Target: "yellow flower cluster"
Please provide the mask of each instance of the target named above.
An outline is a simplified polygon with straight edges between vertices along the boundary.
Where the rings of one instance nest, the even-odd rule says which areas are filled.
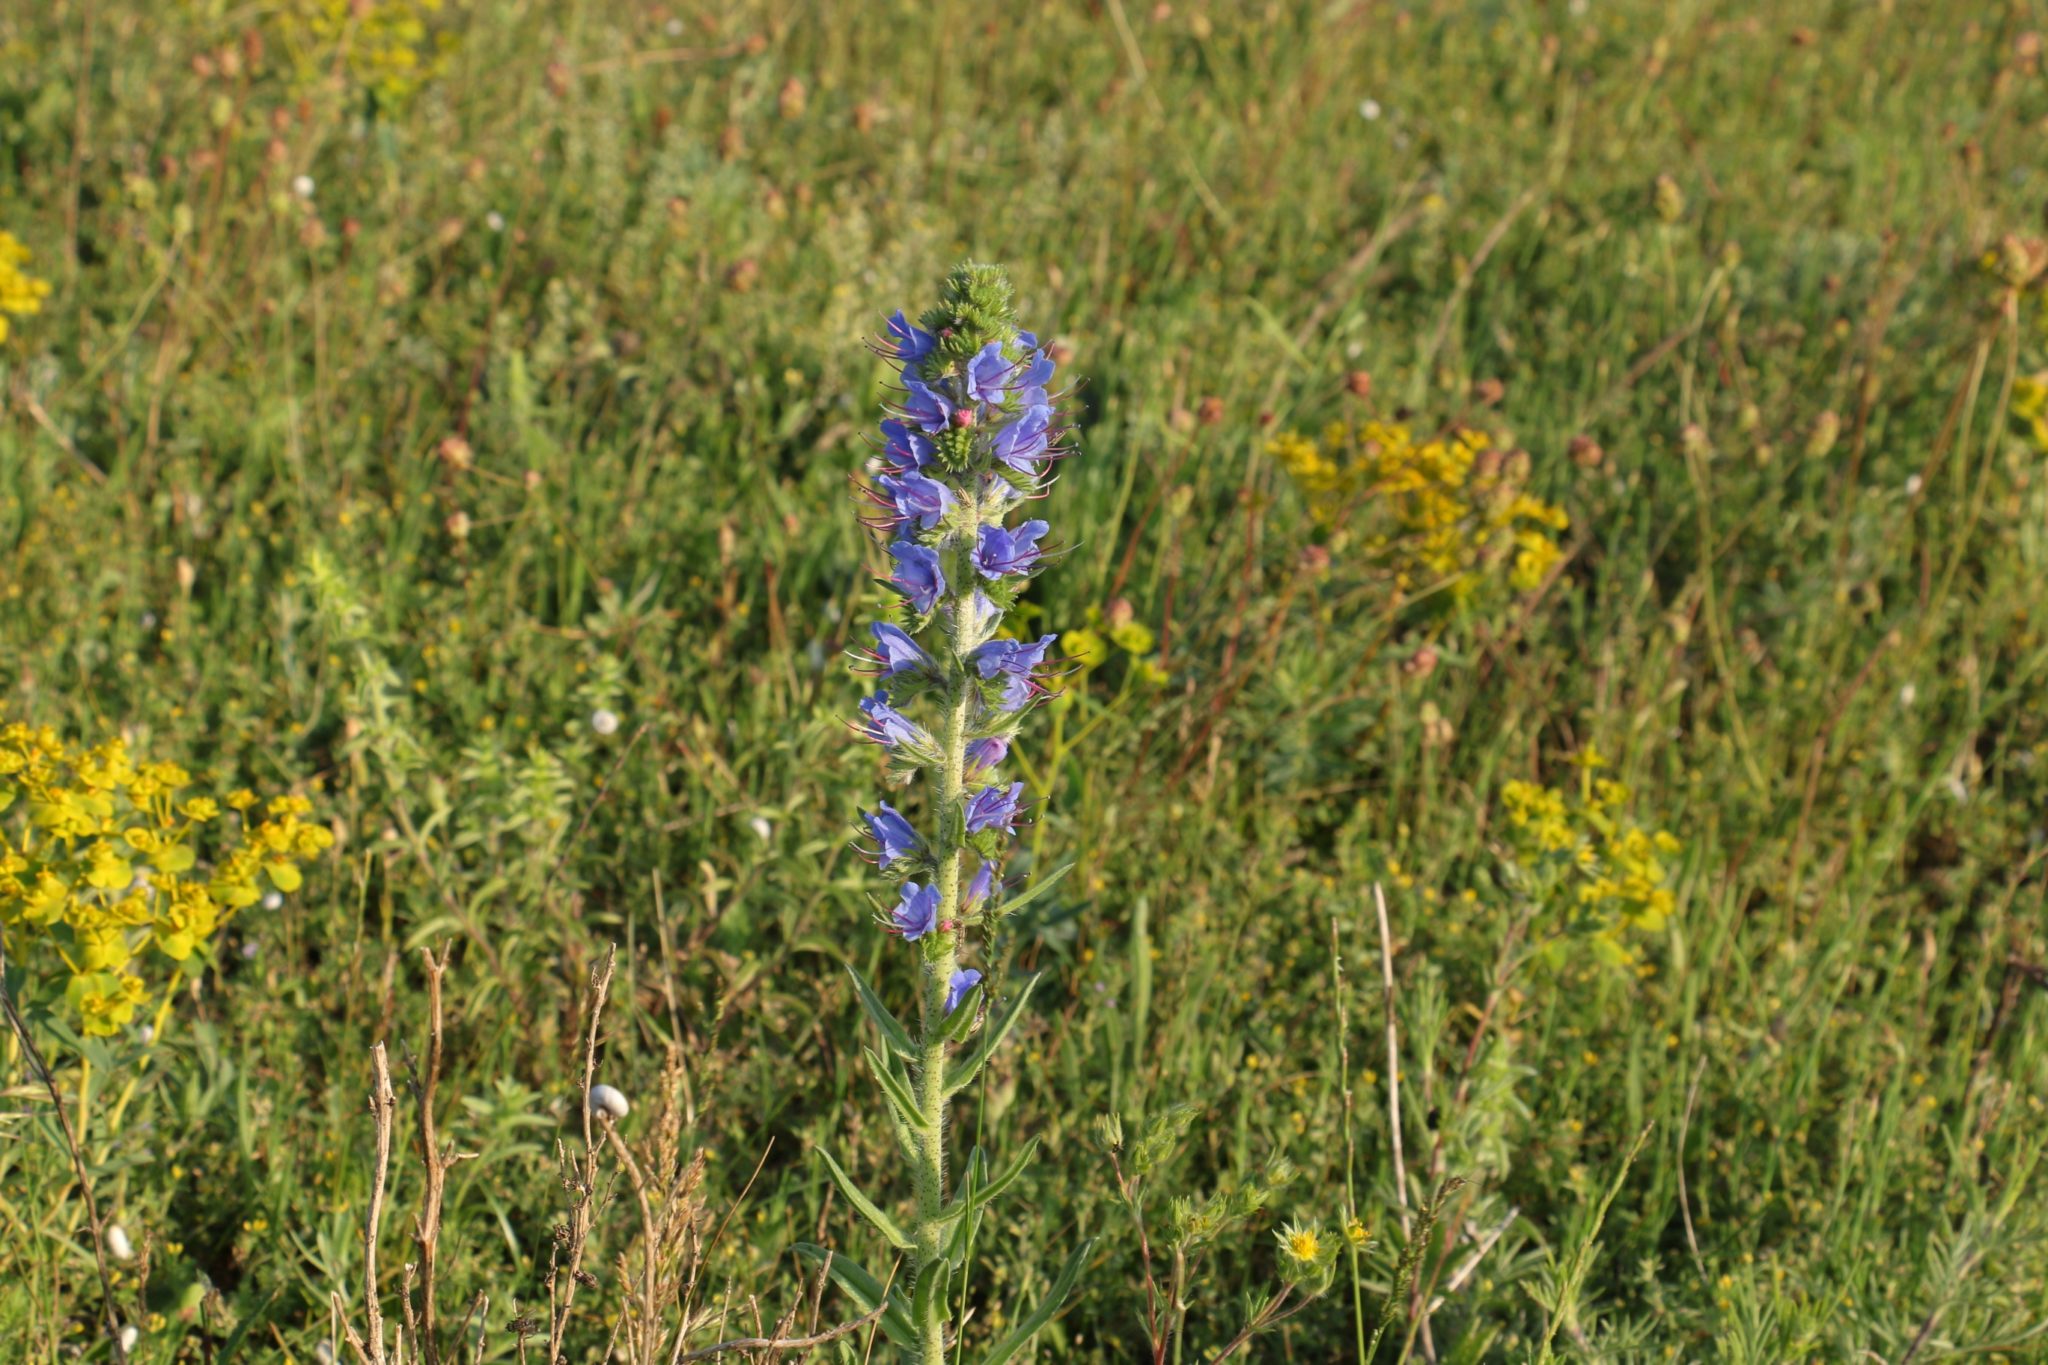
[[[1389,565],[1401,590],[1445,586],[1457,599],[1467,598],[1492,576],[1501,576],[1516,592],[1538,587],[1562,554],[1556,537],[1570,526],[1565,511],[1526,492],[1530,461],[1523,451],[1500,452],[1483,430],[1456,429],[1419,441],[1407,425],[1379,422],[1329,424],[1319,442],[1290,431],[1269,442],[1268,453],[1286,469],[1321,526],[1334,527],[1347,517],[1361,498],[1371,498],[1387,511],[1385,523],[1375,523],[1364,543],[1365,553]]]
[[[1625,784],[1592,775],[1605,763],[1591,746],[1577,758],[1581,780],[1575,797],[1540,784],[1511,780],[1502,790],[1512,862],[1533,886],[1554,889],[1565,910],[1566,928],[1592,934],[1601,954],[1620,964],[1635,959],[1623,936],[1630,931],[1654,933],[1662,928],[1676,904],[1666,860],[1682,852],[1683,844],[1667,830],[1641,825],[1622,812],[1632,793]]]
[[[389,99],[402,99],[444,69],[452,35],[430,33],[429,20],[442,9],[442,0],[294,0],[278,16],[285,45],[308,75],[319,75],[329,70],[336,50],[345,53],[348,70],[356,83]]]
[[[2019,378],[2014,382],[2011,409],[2014,420],[2025,428],[2038,451],[2048,454],[2048,370]]]
[[[10,961],[22,960],[24,944],[54,956],[68,973],[67,999],[88,1035],[109,1035],[129,1023],[150,992],[139,971],[146,948],[182,964],[206,945],[235,911],[261,901],[265,881],[281,893],[300,887],[300,867],[333,844],[331,832],[306,820],[311,804],[302,796],[278,796],[266,802],[243,790],[220,800],[190,792],[191,776],[174,764],[137,762],[119,739],[89,748],[68,745],[54,730],[17,723],[0,724],[0,932],[6,935]],[[210,866],[202,865],[200,844],[214,845]]]
[[[1155,655],[1157,636],[1151,628],[1135,619],[1128,605],[1118,600],[1107,613],[1095,605],[1087,609],[1085,626],[1064,633],[1061,638],[1061,649],[1084,671],[1093,670],[1107,663],[1117,651],[1129,656],[1133,677],[1148,684],[1163,685],[1170,677]]]
[[[31,257],[31,251],[10,233],[0,230],[0,342],[4,342],[10,334],[10,316],[25,316],[40,312],[43,300],[49,295],[51,288],[49,283],[26,272],[22,267]]]

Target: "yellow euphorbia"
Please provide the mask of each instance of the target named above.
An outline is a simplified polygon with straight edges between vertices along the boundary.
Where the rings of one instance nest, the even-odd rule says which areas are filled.
[[[1556,538],[1570,526],[1564,510],[1527,493],[1528,457],[1522,452],[1499,452],[1486,432],[1456,428],[1420,441],[1406,425],[1376,422],[1338,423],[1326,427],[1319,442],[1290,431],[1271,440],[1267,451],[1287,471],[1321,527],[1334,528],[1356,514],[1364,556],[1388,569],[1400,590],[1443,587],[1461,601],[1496,579],[1521,592],[1538,587],[1563,555]]]
[[[13,723],[0,726],[0,812],[20,809],[14,819],[0,818],[0,924],[8,936],[9,957],[29,967],[69,973],[65,995],[86,1034],[109,1035],[127,1024],[151,990],[142,975],[148,948],[172,962],[184,962],[207,947],[232,912],[261,901],[265,882],[284,893],[301,885],[301,868],[332,844],[330,831],[309,821],[310,803],[300,795],[279,796],[265,803],[242,791],[226,799],[235,816],[222,821],[222,803],[208,796],[183,794],[192,777],[174,764],[136,763],[120,739],[86,749],[69,745],[54,730]],[[203,843],[214,849],[210,868],[200,858]]]

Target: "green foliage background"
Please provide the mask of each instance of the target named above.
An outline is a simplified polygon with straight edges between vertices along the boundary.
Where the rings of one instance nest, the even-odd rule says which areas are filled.
[[[1326,1220],[1343,1204],[1345,1149],[1331,936],[1344,955],[1359,1195],[1381,1284],[1399,1251],[1372,882],[1390,895],[1411,1201],[1438,1141],[1466,1229],[1515,1223],[1430,1325],[1443,1360],[1528,1359],[1574,1242],[1636,1133],[1652,1124],[1558,1340],[1584,1359],[1830,1360],[2044,1350],[2043,887],[2048,458],[2006,414],[2014,379],[2044,364],[2042,310],[1979,266],[2003,235],[2041,231],[2047,109],[2035,4],[1041,4],[455,4],[356,28],[323,6],[57,0],[0,16],[0,217],[55,289],[0,350],[0,708],[271,789],[311,776],[344,844],[283,910],[246,918],[159,1045],[125,1126],[89,1144],[103,1198],[156,1247],[154,1359],[197,1360],[241,1325],[247,1357],[310,1359],[330,1288],[353,1283],[368,1175],[367,1047],[421,1033],[415,947],[453,941],[449,1078],[455,1140],[480,1154],[450,1181],[449,1302],[486,1283],[537,1297],[590,963],[616,941],[623,971],[604,1074],[651,1107],[667,1048],[680,1048],[717,1199],[731,1204],[767,1152],[715,1266],[774,1313],[802,1291],[789,1244],[818,1237],[882,1261],[806,1149],[827,1139],[869,1190],[896,1191],[843,962],[903,992],[908,964],[875,929],[849,825],[879,772],[841,723],[859,692],[839,657],[882,597],[847,493],[885,376],[859,341],[966,254],[1010,265],[1025,319],[1073,348],[1083,447],[1047,507],[1074,550],[1031,591],[1046,630],[1072,629],[1119,599],[1156,635],[1161,684],[1118,655],[1087,675],[1021,758],[1045,809],[1023,844],[1029,866],[1080,865],[1015,928],[1004,960],[1051,974],[970,1122],[999,1158],[1041,1138],[1039,1163],[979,1263],[969,1344],[1028,1304],[1080,1233],[1104,1239],[1043,1359],[1129,1361],[1144,1351],[1137,1239],[1117,1215],[1094,1120],[1201,1106],[1165,1184],[1203,1195],[1284,1154],[1299,1170],[1272,1214]],[[1331,554],[1265,441],[1361,411],[1346,373],[1371,373],[1374,411],[1506,427],[1572,522],[1566,568],[1544,592],[1450,619],[1397,606],[1369,560]],[[1502,870],[1497,790],[1516,777],[1563,784],[1588,743],[1682,845],[1676,912],[1630,973],[1569,952],[1518,972],[1461,1075],[1519,892]],[[0,1334],[47,1360],[98,1304],[48,1112],[18,1087],[0,1121]],[[1279,1253],[1261,1222],[1205,1262],[1187,1354],[1207,1360]],[[1352,1302],[1343,1288],[1255,1348],[1258,1359],[1348,1359]],[[1566,457],[1582,432],[1605,450],[1597,470]],[[1438,1288],[1471,1247],[1431,1251]]]

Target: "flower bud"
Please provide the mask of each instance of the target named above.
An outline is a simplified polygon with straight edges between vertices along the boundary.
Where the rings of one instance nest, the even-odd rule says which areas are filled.
[[[1677,222],[1684,214],[1686,206],[1685,196],[1677,181],[1668,174],[1660,174],[1655,180],[1652,195],[1652,205],[1655,213],[1662,221],[1668,224]]]
[[[1589,470],[1598,469],[1604,462],[1604,449],[1588,435],[1582,433],[1571,437],[1567,447],[1568,453],[1573,462],[1581,468]]]
[[[473,451],[468,442],[460,435],[452,434],[442,439],[435,450],[441,462],[453,472],[467,472],[473,465]]]
[[[954,409],[950,416],[951,424],[956,428],[962,429],[969,428],[975,425],[976,419],[975,411],[970,407],[963,406]]]
[[[1223,401],[1219,396],[1211,395],[1203,398],[1198,406],[1197,417],[1202,426],[1214,426],[1222,423],[1225,413]]]
[[[1432,675],[1439,663],[1439,655],[1437,650],[1429,644],[1424,644],[1400,664],[1400,671],[1404,676],[1418,681],[1426,679]]]
[[[1494,406],[1502,400],[1505,394],[1505,384],[1497,378],[1488,377],[1477,381],[1472,387],[1471,394],[1474,401],[1483,406]]]
[[[1346,378],[1346,389],[1351,395],[1360,399],[1369,399],[1372,394],[1372,378],[1369,372],[1362,370],[1352,370]]]
[[[780,116],[787,121],[793,121],[802,117],[807,107],[807,92],[803,80],[791,75],[782,85],[778,98]]]
[[[1834,447],[1840,432],[1840,419],[1833,410],[1824,410],[1815,420],[1804,449],[1805,456],[1809,459],[1818,459],[1826,457]]]
[[[459,542],[466,540],[472,528],[471,519],[465,511],[458,510],[449,514],[444,521],[444,529],[451,538]]]

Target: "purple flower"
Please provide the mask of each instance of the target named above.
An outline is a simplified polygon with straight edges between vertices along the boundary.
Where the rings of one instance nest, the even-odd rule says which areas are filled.
[[[989,897],[994,887],[996,867],[992,862],[983,861],[978,870],[963,893],[962,900],[963,909],[971,911]]]
[[[991,445],[992,454],[996,461],[1026,475],[1036,476],[1048,456],[1051,409],[1041,403],[1030,407],[1020,416],[997,431]]]
[[[972,968],[964,968],[955,971],[950,978],[945,1003],[945,1013],[950,1014],[957,1008],[967,995],[982,979],[982,973]]]
[[[906,377],[905,386],[907,395],[902,407],[904,417],[927,433],[942,431],[949,425],[954,408],[952,402],[942,393],[913,378]]]
[[[1047,405],[1046,387],[1053,377],[1056,367],[1051,358],[1042,351],[1033,351],[1031,362],[1018,379],[1020,401],[1027,406]]]
[[[911,857],[922,849],[922,843],[915,831],[904,817],[886,802],[879,802],[876,812],[863,814],[871,836],[878,846],[878,864],[884,871],[896,861]]]
[[[905,632],[895,625],[883,622],[873,622],[870,628],[876,643],[875,657],[882,665],[882,677],[892,677],[905,672],[930,672],[934,666],[928,654]]]
[[[907,745],[914,749],[933,749],[931,737],[919,726],[890,706],[886,693],[878,693],[858,703],[867,721],[859,729],[864,738],[887,747]]]
[[[1027,703],[1041,690],[1033,677],[1033,671],[1042,664],[1047,650],[1057,639],[1057,635],[1047,635],[1034,643],[1005,639],[992,640],[977,649],[969,657],[983,679],[1005,678],[1001,709],[1014,712]]]
[[[947,587],[937,552],[931,548],[904,541],[891,543],[890,554],[898,561],[898,567],[890,582],[909,602],[913,609],[921,614],[932,610]]]
[[[1044,520],[1032,519],[1013,530],[985,524],[981,527],[974,555],[975,568],[985,579],[996,580],[1005,576],[1027,573],[1042,555],[1036,543],[1050,528]]]
[[[953,504],[953,492],[944,484],[921,473],[912,472],[899,477],[883,475],[876,482],[893,506],[899,526],[914,520],[922,529],[932,529]]]
[[[934,454],[934,445],[923,433],[913,430],[900,420],[890,419],[881,423],[881,430],[884,440],[883,456],[902,469],[921,469],[930,462]]]
[[[970,834],[995,829],[1011,834],[1015,834],[1015,823],[1019,816],[1019,806],[1025,786],[1021,781],[1010,784],[1008,788],[995,784],[981,788],[970,797],[966,805],[966,831]]]
[[[992,405],[1001,405],[1007,397],[1006,382],[1014,366],[1003,357],[1000,343],[988,342],[969,363],[967,369],[967,391],[971,400]]]
[[[936,338],[906,320],[900,309],[887,321],[883,346],[884,352],[907,367],[923,360],[936,346]]]
[[[992,679],[1000,675],[1027,675],[1042,664],[1047,650],[1059,637],[1055,634],[1047,634],[1034,643],[1012,639],[994,639],[980,646],[968,657],[983,679]]]
[[[937,928],[941,896],[935,884],[921,887],[913,881],[902,886],[900,902],[891,911],[891,930],[908,941],[914,941]]]
[[[967,745],[965,775],[968,779],[978,779],[1006,758],[1012,738],[1007,735],[997,735],[973,741]]]

